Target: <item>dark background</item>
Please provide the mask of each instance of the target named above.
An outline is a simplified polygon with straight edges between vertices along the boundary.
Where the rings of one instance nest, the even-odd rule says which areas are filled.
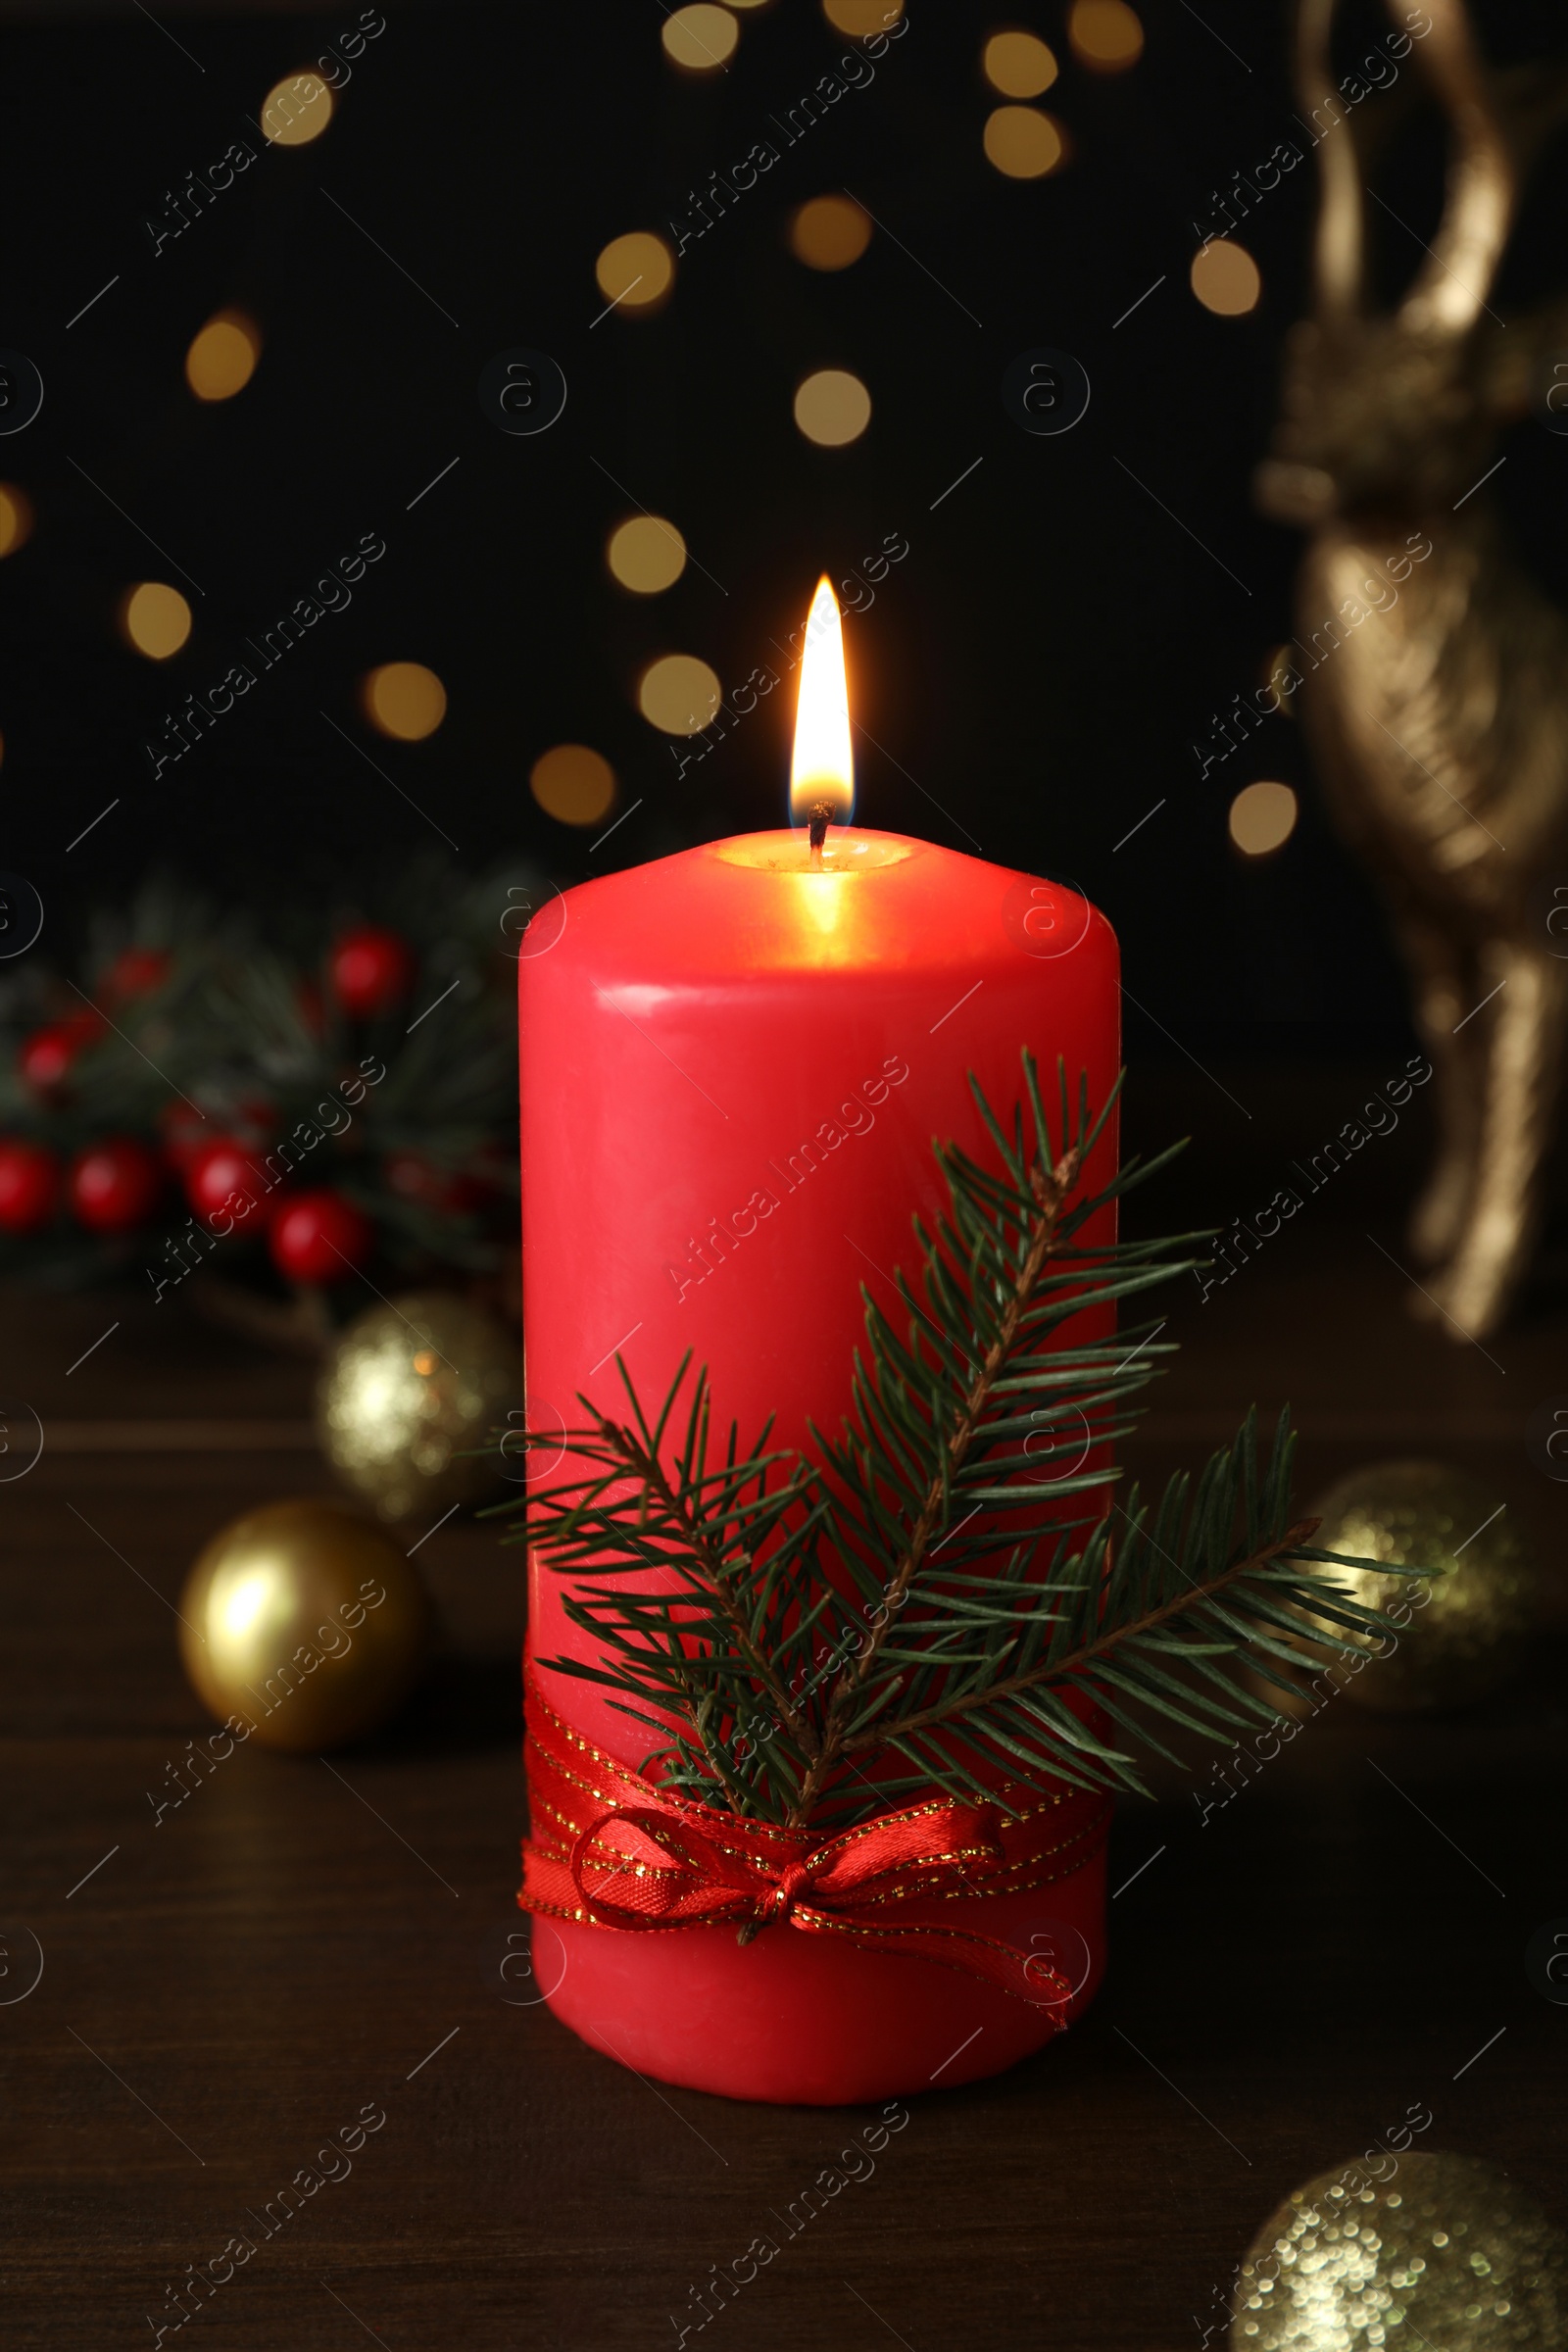
[[[896,531],[911,548],[850,633],[858,719],[860,819],[1078,881],[1113,917],[1126,953],[1133,1057],[1326,1055],[1400,1043],[1403,995],[1375,902],[1325,828],[1298,727],[1279,717],[1201,782],[1192,746],[1290,630],[1296,536],[1253,514],[1249,476],[1269,436],[1282,336],[1300,309],[1314,180],[1298,168],[1240,229],[1265,286],[1250,318],[1210,317],[1186,281],[1212,194],[1294,133],[1283,9],[1146,0],[1143,61],[1103,79],[1073,63],[1058,0],[1011,13],[920,6],[875,71],[687,252],[661,313],[602,318],[594,259],[623,229],[666,226],[850,46],[807,0],[748,12],[730,70],[697,81],[669,66],[657,6],[388,7],[318,140],[269,151],[156,259],[144,222],[360,11],[15,17],[0,29],[0,211],[8,223],[0,341],[33,357],[47,384],[42,415],[0,455],[37,510],[32,541],[0,566],[6,862],[42,889],[57,948],[90,902],[122,899],[144,870],[173,866],[229,899],[344,897],[374,864],[413,858],[437,837],[320,718],[331,714],[480,866],[520,852],[562,882],[782,817],[793,694],[782,690],[686,776],[633,704],[635,675],[661,650],[700,654],[732,688],[800,622],[818,570],[842,574]],[[389,543],[345,614],[330,616],[200,746],[154,783],[144,743],[367,530]],[[1052,40],[1063,72],[1043,102],[1072,134],[1071,166],[1037,183],[1005,181],[983,159],[983,36],[1018,20]],[[1443,143],[1408,62],[1358,118],[1383,146],[1378,182],[1411,229],[1429,235],[1440,204]],[[544,747],[576,738],[604,750],[636,812],[600,851],[535,807],[526,775]],[[1524,423],[1493,487],[1533,565],[1568,584],[1558,526],[1568,443]],[[555,354],[570,385],[562,421],[537,439],[503,436],[475,399],[484,362],[515,344]],[[1084,422],[1057,439],[1023,434],[999,397],[1007,362],[1042,343],[1078,355],[1094,385]],[[390,744],[364,728],[354,690],[367,665],[400,658],[428,662],[449,689],[447,722],[424,745]],[[683,530],[695,561],[662,598],[626,597],[604,568],[606,531],[632,509],[601,469]],[[847,185],[888,227],[838,276],[804,269],[784,238],[796,203]],[[190,336],[220,306],[248,311],[265,336],[260,369],[238,398],[203,408],[182,379]],[[794,385],[818,365],[855,368],[873,394],[871,428],[845,451],[816,449],[792,424]],[[181,585],[197,616],[183,652],[153,664],[122,646],[114,612],[140,577]],[[1302,823],[1275,858],[1242,860],[1225,830],[1234,792],[1263,774],[1303,789]],[[1502,312],[1548,289],[1561,148],[1549,150],[1495,301]],[[1495,57],[1536,56],[1563,38],[1549,3],[1482,10]],[[1420,256],[1414,240],[1373,207],[1374,250],[1391,288]],[[1390,27],[1371,8],[1347,18],[1344,65]],[[116,794],[122,806],[67,857],[64,849]]]

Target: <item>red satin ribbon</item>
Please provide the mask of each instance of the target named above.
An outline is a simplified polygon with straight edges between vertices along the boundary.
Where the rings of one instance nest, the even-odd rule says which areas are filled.
[[[849,1937],[858,1945],[904,1953],[961,1969],[1066,2022],[1065,2005],[1076,1988],[1039,1957],[962,1924],[903,1923],[888,1913],[909,1901],[970,1903],[1046,1885],[1078,1871],[1104,1842],[1111,1807],[1104,1797],[1057,1786],[999,1790],[999,1800],[1017,1795],[1019,1812],[939,1798],[887,1813],[833,1837],[745,1820],[669,1792],[616,1762],[571,1730],[546,1702],[531,1669],[526,1676],[527,1763],[533,1835],[523,1842],[522,1909],[611,1930],[644,1932],[747,1921]]]

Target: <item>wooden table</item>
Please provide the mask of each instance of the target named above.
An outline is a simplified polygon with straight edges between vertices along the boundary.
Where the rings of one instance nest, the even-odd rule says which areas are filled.
[[[242,1748],[157,1828],[148,1794],[205,1723],[176,1661],[171,1602],[200,1543],[246,1504],[328,1484],[308,1441],[308,1369],[119,1298],[52,1303],[5,1302],[4,1384],[36,1406],[47,1435],[38,1466],[4,1487],[3,1807],[5,2342],[58,2351],[149,2343],[186,2266],[206,2263],[368,2106],[386,2122],[171,2342],[289,2352],[674,2346],[691,2287],[743,2253],[866,2120],[860,2114],[747,2107],[648,2083],[590,2053],[539,2007],[507,2005],[494,1968],[496,1937],[516,1923],[518,1572],[489,1529],[453,1523],[420,1549],[447,1632],[440,1669],[401,1725],[328,1767]],[[1233,1803],[1202,1821],[1190,1785],[1121,1808],[1113,1839],[1112,1967],[1096,2008],[1071,2036],[1004,2079],[911,2100],[909,2125],[722,2314],[705,2339],[735,2351],[982,2343],[992,2352],[1170,2352],[1196,2344],[1252,2230],[1295,2183],[1360,2152],[1416,2102],[1436,2119],[1423,2143],[1504,2163],[1562,2217],[1562,2062],[1568,2016],[1532,1990],[1522,1957],[1532,1930],[1568,1910],[1562,1852],[1564,1642],[1555,1630],[1509,1692],[1474,1714],[1406,1722],[1333,1706]],[[1225,1435],[1251,1396],[1291,1396],[1305,1427],[1303,1490],[1377,1454],[1424,1451],[1463,1460],[1506,1497],[1558,1567],[1564,1495],[1530,1465],[1521,1435],[1531,1406],[1568,1382],[1568,1313],[1544,1314],[1482,1354],[1419,1333],[1402,1315],[1403,1278],[1364,1244],[1364,1226],[1398,1239],[1363,1198],[1336,1223],[1310,1220],[1204,1307],[1177,1304],[1187,1350],[1138,1450],[1152,1475]]]

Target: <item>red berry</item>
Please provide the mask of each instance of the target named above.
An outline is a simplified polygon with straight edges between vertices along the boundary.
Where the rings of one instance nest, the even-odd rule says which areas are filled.
[[[373,1017],[392,1010],[407,994],[414,978],[415,958],[406,941],[397,933],[382,927],[365,926],[342,935],[332,951],[328,965],[331,988],[341,1007],[354,1017]]]
[[[337,1192],[323,1188],[302,1193],[280,1205],[270,1227],[270,1244],[274,1263],[286,1278],[305,1285],[336,1282],[357,1269],[369,1255],[374,1239],[373,1226],[356,1206]]]
[[[127,948],[117,956],[104,977],[102,985],[106,994],[122,1001],[148,994],[161,985],[172,969],[172,958],[168,951],[148,948]]]
[[[105,1024],[97,1013],[86,1009],[34,1032],[21,1045],[19,1066],[22,1077],[39,1093],[48,1094],[59,1088],[82,1050],[101,1032]]]
[[[185,1162],[185,1192],[192,1209],[210,1223],[224,1212],[234,1196],[239,1196],[241,1203],[256,1203],[269,1190],[265,1174],[240,1144],[225,1137],[200,1146]],[[238,1213],[249,1214],[249,1209],[242,1207]]]
[[[0,1139],[0,1230],[19,1234],[34,1231],[50,1219],[58,1195],[61,1171],[55,1154],[40,1145],[22,1139]]]
[[[73,1162],[69,1179],[70,1203],[79,1222],[95,1231],[114,1233],[129,1231],[143,1223],[157,1202],[164,1181],[157,1157],[145,1144],[131,1137],[110,1137],[83,1150]]]

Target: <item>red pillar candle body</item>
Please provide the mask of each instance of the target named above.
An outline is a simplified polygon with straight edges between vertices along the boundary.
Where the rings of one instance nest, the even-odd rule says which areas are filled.
[[[541,912],[523,942],[519,993],[526,1383],[529,1428],[542,1434],[580,1424],[579,1393],[619,1413],[618,1349],[646,1405],[662,1403],[686,1349],[710,1372],[715,1425],[738,1421],[744,1446],[775,1415],[774,1444],[809,1447],[808,1420],[832,1429],[848,1406],[852,1357],[863,1339],[862,1282],[902,1324],[891,1274],[917,1269],[911,1215],[935,1223],[946,1199],[931,1141],[951,1137],[988,1164],[993,1152],[969,1094],[971,1070],[1005,1122],[1021,1090],[1020,1049],[1029,1046],[1052,1081],[1058,1055],[1098,1107],[1115,1079],[1119,1048],[1117,953],[1110,925],[1073,891],[913,840],[857,830],[836,837],[814,870],[800,831],[723,841],[582,885]],[[535,1926],[541,1979],[558,2015],[591,2044],[653,2077],[740,2097],[825,2103],[884,2097],[995,2073],[1047,2040],[1056,2021],[982,1981],[930,1961],[776,1927],[741,1948],[731,1925],[639,1934],[541,1919]],[[1079,1953],[1077,2007],[1092,1995],[1103,1958],[1103,1853],[1053,1886],[962,1903],[984,1935]],[[544,1695],[580,1736],[636,1768],[649,1738],[592,1685],[543,1672]],[[535,1560],[530,1570],[530,1655],[592,1655],[592,1639],[564,1619],[560,1573]],[[1090,1179],[1111,1174],[1115,1137],[1106,1129]],[[570,1475],[545,1458],[546,1484]]]

